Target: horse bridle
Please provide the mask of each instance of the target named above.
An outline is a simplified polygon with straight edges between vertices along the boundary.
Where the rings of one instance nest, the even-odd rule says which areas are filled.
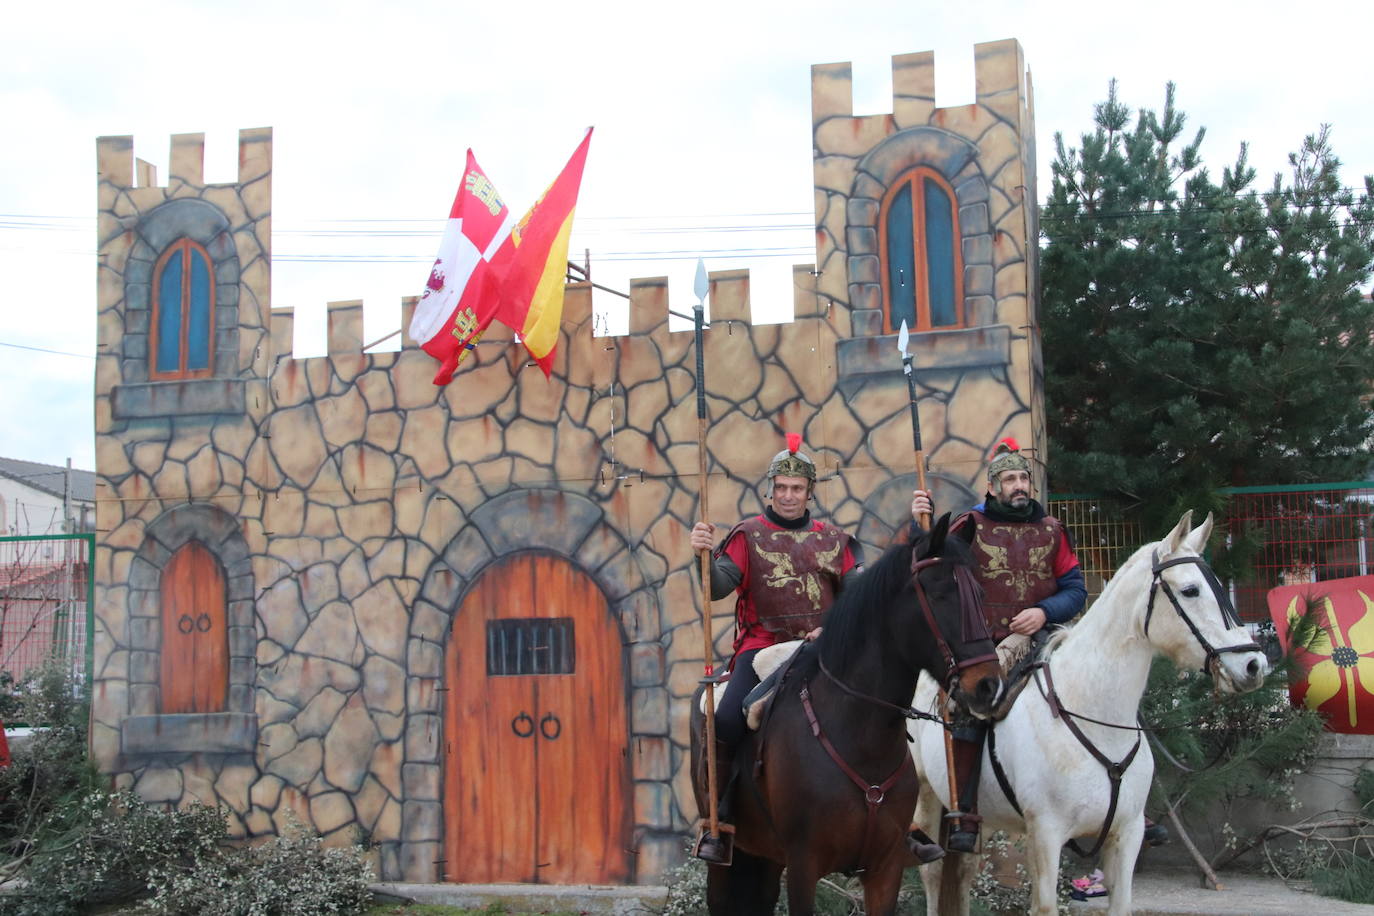
[[[940,627],[918,575],[923,569],[945,562],[941,557],[929,557],[922,559],[912,559],[911,582],[924,616],[946,664],[947,674],[944,685],[946,694],[952,695],[959,676],[967,668],[998,659],[995,651],[963,660],[957,660],[947,638]],[[968,567],[952,563],[959,594],[964,643],[990,638],[982,612],[982,603],[976,580]]]
[[[911,581],[924,617],[936,641],[946,665],[947,675],[943,687],[947,695],[952,695],[952,690],[963,670],[977,664],[998,660],[996,653],[988,653],[960,661],[956,659],[948,641],[940,627],[919,578],[919,571],[944,561],[938,557],[929,557],[922,559],[913,559]],[[958,564],[953,564],[959,590],[962,619],[966,630],[971,624],[975,631],[971,634],[965,632],[966,642],[982,638],[989,639],[981,610],[982,603],[971,570]],[[818,659],[820,671],[841,690],[852,697],[889,709],[909,719],[943,720],[908,706],[903,707],[852,688],[830,672],[824,662]],[[980,625],[984,634],[981,638],[976,631]]]
[[[1226,653],[1261,651],[1261,647],[1251,639],[1245,643],[1219,648],[1213,647],[1184,609],[1167,582],[1162,579],[1162,570],[1187,563],[1196,564],[1208,584],[1221,611],[1225,630],[1244,628],[1230,599],[1212,570],[1200,556],[1180,557],[1160,562],[1157,549],[1152,554],[1152,579],[1145,617],[1144,632],[1147,639],[1156,591],[1161,588],[1178,614],[1185,623],[1207,655],[1200,671],[1209,677],[1213,676],[1211,669],[1212,663]]]

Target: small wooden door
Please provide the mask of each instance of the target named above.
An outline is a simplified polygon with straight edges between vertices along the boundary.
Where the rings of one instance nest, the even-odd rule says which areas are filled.
[[[228,653],[225,576],[217,559],[205,546],[195,541],[189,541],[174,553],[163,570],[160,589],[162,618],[161,671],[161,701],[163,714],[221,712],[226,708],[228,681]]]
[[[623,650],[605,598],[593,581],[562,558],[529,553],[508,556],[484,572],[455,615],[446,660],[445,747],[445,856],[440,872],[447,881],[466,883],[624,883],[631,877],[631,836]]]

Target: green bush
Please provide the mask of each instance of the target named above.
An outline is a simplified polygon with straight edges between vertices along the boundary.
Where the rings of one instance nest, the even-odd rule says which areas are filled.
[[[200,805],[169,811],[156,810],[127,790],[114,793],[94,791],[56,806],[42,825],[42,839],[22,857],[23,890],[0,900],[0,913],[4,916],[63,916],[80,913],[95,905],[133,902],[150,893],[148,877],[156,868],[166,869],[171,862],[187,867],[198,860],[215,854],[225,837],[225,821],[220,811]]]
[[[12,765],[0,770],[0,881],[11,877],[22,868],[29,855],[46,841],[48,831],[61,829],[59,820],[53,820],[60,809],[77,804],[82,797],[102,784],[87,759],[87,705],[68,669],[53,665],[27,673],[19,682],[5,684],[6,709],[12,710],[10,721],[22,721],[38,726],[28,738],[11,746]]]
[[[150,882],[155,892],[147,908],[160,916],[254,916],[267,913],[276,916],[316,916],[320,914],[361,914],[370,901],[369,883],[374,880],[370,864],[363,859],[360,848],[327,848],[319,836],[294,823],[285,834],[261,845],[199,857],[187,865],[173,861],[153,867]]]

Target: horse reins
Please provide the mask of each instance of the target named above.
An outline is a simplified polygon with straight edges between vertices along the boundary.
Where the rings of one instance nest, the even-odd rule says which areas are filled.
[[[919,573],[924,569],[944,561],[938,557],[928,557],[924,559],[913,559],[911,570],[911,582],[929,629],[935,637],[948,672],[944,686],[948,694],[953,695],[953,688],[960,673],[967,668],[999,659],[995,651],[963,660],[957,660],[949,642],[938,624],[924,588],[919,579]],[[956,583],[958,587],[963,628],[961,634],[965,643],[982,639],[990,639],[981,610],[982,602],[974,576],[967,567],[952,563]]]
[[[836,686],[843,692],[854,698],[888,709],[907,719],[922,719],[936,721],[941,721],[938,716],[920,711],[911,706],[903,707],[872,695],[866,694],[851,687],[842,681],[829,670],[822,659],[818,657],[817,662],[822,673]]]
[[[937,557],[913,560],[911,582],[928,627],[935,638],[949,673],[944,686],[946,693],[951,695],[955,680],[963,670],[974,665],[997,660],[996,652],[976,656],[962,661],[957,660],[949,643],[938,624],[924,588],[919,579],[919,571],[944,561]],[[825,676],[845,693],[853,697],[890,710],[908,719],[921,719],[943,722],[940,717],[916,710],[912,705],[904,707],[854,689],[830,672],[822,658],[818,657],[819,668]],[[959,588],[960,606],[967,618],[970,607],[981,622],[981,602],[976,593],[977,585],[971,573],[964,567],[954,564],[954,575]],[[978,638],[991,638],[985,635],[961,633]]]
[[[1088,858],[1097,853],[1104,844],[1113,821],[1119,799],[1120,783],[1139,750],[1145,728],[1141,725],[1126,726],[1105,722],[1073,712],[1063,707],[1054,688],[1049,662],[1045,660],[1032,666],[1032,675],[1053,716],[1061,720],[1080,744],[1107,770],[1110,786],[1109,806],[1102,828],[1092,849],[1085,852],[1074,838],[1067,844],[1079,857]],[[1147,638],[1156,591],[1161,588],[1207,655],[1201,672],[1212,677],[1211,664],[1225,653],[1263,650],[1254,642],[1215,649],[1184,610],[1161,573],[1166,568],[1187,563],[1196,564],[1211,588],[1220,610],[1227,630],[1243,626],[1216,576],[1201,557],[1182,557],[1160,562],[1156,550],[1152,555],[1152,579],[1147,605],[1144,631]],[[1097,748],[1073,719],[1079,719],[1106,727],[1137,731],[1136,740],[1129,752],[1119,761],[1113,761]],[[1024,814],[997,755],[994,726],[988,730],[989,759],[1000,787],[1015,811],[1024,819]],[[1044,674],[1043,685],[1037,672],[1042,670]]]

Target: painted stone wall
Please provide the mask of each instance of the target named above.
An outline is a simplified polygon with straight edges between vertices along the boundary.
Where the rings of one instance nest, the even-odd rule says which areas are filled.
[[[452,644],[456,615],[482,613],[464,602],[488,567],[517,552],[551,555],[589,578],[603,597],[625,676],[605,715],[624,716],[626,770],[624,844],[632,853],[631,880],[652,882],[678,861],[696,813],[687,779],[687,702],[703,663],[688,530],[699,514],[692,333],[669,331],[666,280],[633,281],[628,335],[594,338],[589,287],[570,285],[553,377],[547,381],[495,328],[447,389],[433,387],[434,362],[405,338],[400,352],[362,352],[362,302],[330,303],[327,357],[293,359],[291,310],[269,308],[271,131],[242,131],[238,183],[204,185],[201,134],[173,137],[170,180],[162,187],[124,136],[99,139],[99,349],[96,379],[98,521],[93,752],[101,768],[154,802],[223,804],[239,837],[273,835],[292,814],[339,844],[370,837],[384,878],[431,882],[449,875],[450,760],[480,739],[476,725],[451,715],[449,662],[481,664],[484,647]],[[816,507],[878,549],[905,517],[913,475],[907,392],[893,338],[872,315],[874,182],[900,177],[896,161],[934,163],[959,180],[970,326],[914,338],[927,450],[942,507],[961,509],[979,493],[982,456],[1002,434],[1042,444],[1034,321],[1033,219],[1026,209],[1030,122],[1018,45],[979,45],[979,103],[964,109],[932,109],[928,54],[894,58],[895,114],[849,118],[847,64],[814,69],[818,265],[794,267],[793,322],[753,325],[747,272],[713,273],[706,345],[711,517],[722,526],[760,510],[759,480],[785,431],[801,431],[822,472]],[[209,371],[182,380],[151,377],[152,315],[166,249],[189,238],[211,263],[213,330]],[[164,628],[202,627],[208,645],[228,656],[228,685],[219,707],[164,713]],[[193,540],[211,551],[225,573],[224,629],[167,613],[171,558]],[[731,604],[715,606],[718,654],[729,651]]]

